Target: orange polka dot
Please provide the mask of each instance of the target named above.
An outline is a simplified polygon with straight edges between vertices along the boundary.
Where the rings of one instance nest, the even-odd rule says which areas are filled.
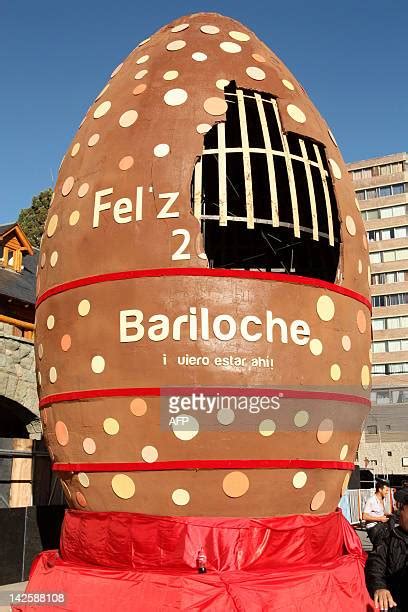
[[[71,337],[69,334],[65,334],[61,339],[61,346],[62,350],[66,352],[67,351],[71,348]]]
[[[134,160],[132,156],[126,156],[122,158],[119,163],[119,168],[124,171],[129,169],[133,166],[134,162]]]
[[[357,326],[360,332],[361,333],[365,333],[367,326],[367,322],[366,317],[363,311],[359,310],[357,314]]]
[[[211,97],[206,99],[204,103],[204,110],[208,113],[214,116],[217,116],[225,114],[228,108],[227,103],[224,99],[216,97]]]
[[[143,83],[144,84],[140,84],[133,89],[133,93],[134,95],[138,95],[142,93],[146,90],[147,86],[147,85]]]
[[[136,416],[143,416],[147,411],[147,406],[146,401],[141,398],[134,398],[130,404],[130,411]]]
[[[85,497],[84,496],[81,492],[76,492],[76,500],[79,505],[83,507],[87,506],[87,502]]]
[[[61,446],[65,446],[68,444],[69,440],[69,435],[68,430],[64,422],[58,420],[55,426],[55,433],[57,441]]]
[[[242,472],[235,471],[237,472],[231,472],[224,478],[223,483],[223,489],[226,495],[233,498],[240,497],[248,491],[249,487],[249,480],[247,476]]]

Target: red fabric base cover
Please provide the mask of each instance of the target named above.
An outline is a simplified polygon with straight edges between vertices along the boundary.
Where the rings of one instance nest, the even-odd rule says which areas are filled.
[[[365,587],[363,566],[365,557],[358,537],[339,511],[323,516],[300,515],[257,519],[191,517],[162,517],[125,513],[95,513],[70,510],[66,512],[61,537],[60,551],[41,552],[33,564],[26,592],[61,592],[65,594],[65,603],[53,609],[75,612],[116,612],[185,610],[220,612],[276,611],[295,612],[368,612],[374,609]],[[196,565],[198,553],[202,547],[207,559],[206,574],[198,574]],[[13,607],[14,612],[44,611],[48,606]]]

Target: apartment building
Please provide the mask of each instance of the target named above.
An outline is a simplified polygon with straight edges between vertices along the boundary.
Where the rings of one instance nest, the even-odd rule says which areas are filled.
[[[350,163],[348,167],[354,186],[367,233],[371,271],[371,285],[373,312],[372,317],[373,340],[372,347],[372,410],[366,422],[358,453],[359,467],[366,467],[378,474],[408,474],[408,156],[407,152]]]

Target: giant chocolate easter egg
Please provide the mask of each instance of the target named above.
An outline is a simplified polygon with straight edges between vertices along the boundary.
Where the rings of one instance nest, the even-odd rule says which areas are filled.
[[[38,286],[37,331],[37,364],[44,434],[70,506],[88,511],[124,511],[162,515],[265,516],[334,511],[354,461],[362,423],[368,411],[370,326],[367,241],[351,183],[333,135],[295,77],[255,34],[236,21],[214,14],[197,14],[174,21],[144,41],[117,67],[89,109],[62,162],[42,242]]]

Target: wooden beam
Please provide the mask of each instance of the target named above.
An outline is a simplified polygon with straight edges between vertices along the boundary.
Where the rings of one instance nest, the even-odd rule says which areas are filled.
[[[26,330],[33,331],[35,330],[35,324],[31,323],[10,317],[6,316],[7,315],[0,314],[0,322],[6,323]]]

